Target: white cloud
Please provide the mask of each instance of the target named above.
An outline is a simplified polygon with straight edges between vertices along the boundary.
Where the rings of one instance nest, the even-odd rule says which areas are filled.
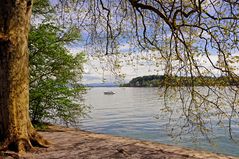
[[[157,66],[159,67],[157,67],[149,61],[141,60],[145,58],[146,54],[147,53],[142,53],[144,54],[134,54],[128,55],[130,54],[124,55],[126,54],[105,56],[95,57],[89,57],[88,61],[85,66],[85,72],[84,76],[83,81],[86,84],[91,83],[112,82],[127,82],[136,77],[141,76],[156,74],[163,74],[163,67]],[[119,64],[119,68],[118,66],[117,64]],[[124,78],[120,77],[124,76]]]
[[[160,53],[156,52],[149,51],[147,52],[134,53],[130,54],[125,52],[119,55],[105,55],[99,54],[95,54],[92,56],[88,55],[88,62],[85,64],[84,69],[83,83],[86,84],[92,83],[113,82],[118,82],[123,79],[124,82],[128,82],[133,78],[140,76],[153,75],[157,74],[158,75],[163,75],[164,73],[165,62],[162,62],[162,58],[160,57]],[[197,64],[201,66],[199,71],[202,71],[206,69],[210,70],[212,74],[216,75],[220,75],[222,73],[216,69],[212,66],[211,61],[216,66],[218,61],[218,54],[214,54],[209,56],[209,60],[204,54],[196,58]],[[75,46],[68,49],[72,52],[75,53],[85,50],[80,47]],[[128,50],[131,46],[127,44],[122,46],[118,49],[123,50]],[[180,67],[178,61],[174,61],[172,64],[173,68],[177,68],[174,71]],[[237,68],[236,73],[238,73],[239,66],[238,62],[232,65]],[[120,74],[125,77],[119,79]],[[120,67],[117,66],[119,63]]]

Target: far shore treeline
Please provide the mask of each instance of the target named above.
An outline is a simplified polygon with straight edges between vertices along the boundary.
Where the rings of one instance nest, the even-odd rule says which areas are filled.
[[[151,87],[170,86],[235,86],[239,85],[239,78],[237,77],[222,76],[218,77],[203,76],[197,77],[190,77],[178,76],[158,75],[148,75],[150,76],[145,76],[133,78],[129,83],[123,84],[122,83],[121,87]]]

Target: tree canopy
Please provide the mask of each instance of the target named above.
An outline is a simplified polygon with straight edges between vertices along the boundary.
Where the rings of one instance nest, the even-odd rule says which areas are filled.
[[[237,98],[238,87],[234,85],[224,88],[207,85],[207,91],[202,91],[196,88],[197,84],[196,80],[205,77],[213,78],[226,77],[233,83],[238,79],[238,41],[239,34],[238,30],[239,10],[239,5],[237,1],[199,0],[171,0],[167,1],[161,0],[120,0],[116,1],[106,0],[100,0],[78,1],[71,0],[67,1],[43,1],[49,4],[49,10],[53,9],[55,14],[53,16],[57,24],[69,28],[78,28],[81,32],[84,43],[78,44],[86,48],[88,55],[99,57],[106,56],[110,58],[120,55],[112,66],[120,67],[115,62],[120,60],[120,57],[125,56],[135,55],[141,52],[145,52],[146,56],[140,58],[147,61],[154,61],[155,66],[162,69],[159,65],[164,65],[163,72],[168,77],[178,77],[182,76],[191,81],[189,88],[184,88],[174,87],[172,91],[168,86],[164,88],[163,94],[167,99],[175,93],[180,97],[176,98],[183,104],[177,107],[183,111],[179,121],[182,131],[176,134],[191,131],[199,131],[207,137],[217,124],[211,121],[217,118],[218,122],[226,128],[228,128],[229,136],[233,138],[232,123],[238,123],[238,96]],[[176,109],[168,107],[166,99],[164,110],[170,110],[168,113],[170,118],[172,113],[177,113]],[[184,93],[188,94],[188,98],[181,98]],[[125,45],[127,49],[123,51],[120,48]],[[131,58],[129,61],[136,60]]]
[[[180,127],[181,131],[174,129],[176,136],[183,133],[194,132],[198,131],[207,137],[214,131],[215,127],[224,127],[227,131],[231,139],[233,136],[232,124],[238,126],[238,120],[239,116],[238,111],[238,86],[218,87],[207,85],[203,91],[195,87],[195,78],[207,76],[215,78],[222,76],[226,76],[232,81],[236,81],[238,74],[238,46],[239,30],[238,26],[239,16],[239,4],[237,1],[217,0],[172,0],[167,1],[163,0],[120,0],[116,1],[106,0],[91,0],[89,1],[66,1],[52,4],[62,13],[62,18],[67,25],[75,25],[81,28],[84,37],[87,50],[92,56],[101,56],[106,55],[110,57],[120,53],[126,56],[143,52],[149,53],[143,59],[155,61],[155,66],[163,62],[164,68],[164,74],[168,76],[180,76],[189,77],[192,82],[191,86],[182,88],[176,87],[172,89],[165,87],[163,95],[167,98],[171,97],[175,97],[182,103],[178,105],[178,110],[183,110],[178,113],[177,109],[168,105],[169,100],[165,100],[165,109],[169,117],[174,116],[171,114],[180,114],[177,123],[170,126],[175,127]],[[127,46],[126,51],[121,52],[120,47],[123,45]],[[183,94],[187,94],[187,99]],[[176,93],[178,95],[171,95]]]

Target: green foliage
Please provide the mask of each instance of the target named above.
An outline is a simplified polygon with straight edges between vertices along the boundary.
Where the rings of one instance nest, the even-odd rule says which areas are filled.
[[[64,124],[71,124],[75,122],[77,118],[78,118],[86,113],[88,107],[83,104],[82,94],[85,92],[85,88],[77,82],[81,79],[83,71],[83,64],[85,61],[85,57],[83,53],[80,53],[76,55],[70,54],[65,45],[74,40],[79,39],[79,34],[75,34],[72,37],[72,30],[67,33],[63,32],[63,31],[51,24],[43,24],[37,27],[32,27],[29,37],[30,63],[30,113],[33,123],[40,123],[44,121],[51,121],[64,122]]]
[[[42,131],[46,130],[48,128],[49,124],[48,123],[40,122],[34,122],[33,125],[35,129],[39,131],[39,130]]]
[[[33,14],[39,14],[41,15],[50,14],[48,13],[53,11],[49,2],[49,0],[34,0],[34,6],[32,10]]]

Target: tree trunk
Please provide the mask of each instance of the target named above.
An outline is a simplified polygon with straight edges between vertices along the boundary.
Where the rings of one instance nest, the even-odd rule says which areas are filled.
[[[1,150],[12,149],[21,153],[27,150],[31,149],[33,144],[38,144],[39,146],[43,146],[49,143],[39,135],[38,135],[34,129],[31,123],[29,115],[29,78],[28,55],[28,37],[30,17],[31,16],[32,0],[0,0],[0,132]]]

